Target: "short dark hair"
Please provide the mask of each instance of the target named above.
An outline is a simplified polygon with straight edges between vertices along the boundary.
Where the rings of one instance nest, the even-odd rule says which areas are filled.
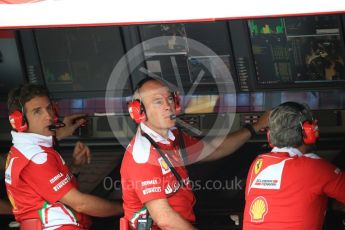
[[[33,84],[25,84],[23,85],[18,87],[11,90],[8,95],[7,106],[8,106],[8,110],[10,114],[17,110],[19,111],[23,111],[24,109],[25,103],[36,97],[47,96],[50,100],[50,97],[49,92],[47,88],[41,85]]]

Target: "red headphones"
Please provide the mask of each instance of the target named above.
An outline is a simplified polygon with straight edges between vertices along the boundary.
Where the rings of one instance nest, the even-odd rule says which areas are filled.
[[[301,131],[302,133],[303,143],[309,145],[315,144],[317,140],[319,137],[319,131],[317,121],[311,117],[307,118],[304,122],[300,122]],[[302,116],[305,116],[303,112],[308,109],[303,105],[295,102],[286,102],[280,105],[281,106],[290,106],[295,108],[300,112]],[[270,132],[268,129],[267,134],[267,139],[270,147],[274,147],[270,142]]]
[[[304,121],[301,125],[303,139],[303,143],[309,145],[315,144],[317,139],[319,138],[319,131],[317,123],[317,120],[314,120],[310,121]],[[267,139],[270,147],[272,148],[274,147],[270,141],[270,132],[268,129],[267,134]]]
[[[137,124],[141,122],[146,120],[146,113],[145,108],[142,102],[138,99],[134,99],[128,103],[128,109],[130,116]],[[178,114],[181,112],[180,99],[180,98],[177,92],[172,92],[175,108],[175,113]]]
[[[9,115],[9,120],[12,127],[12,128],[18,132],[23,132],[27,131],[28,127],[28,123],[25,116],[22,111],[16,110]],[[52,110],[54,114],[54,123],[56,124],[58,121],[58,109],[56,104],[52,102]]]
[[[52,104],[52,109],[54,117],[53,120],[55,125],[56,124],[59,122],[58,112],[59,110],[58,104],[55,102],[51,102]]]
[[[301,124],[303,139],[304,144],[311,145],[311,144],[315,144],[317,139],[319,138],[319,131],[317,123],[317,120],[314,120],[310,121],[304,121],[303,124]]]
[[[12,128],[18,132],[25,132],[27,130],[28,126],[27,122],[26,121],[25,116],[23,116],[22,112],[18,110],[17,110],[13,112],[9,115],[9,120],[12,127]]]

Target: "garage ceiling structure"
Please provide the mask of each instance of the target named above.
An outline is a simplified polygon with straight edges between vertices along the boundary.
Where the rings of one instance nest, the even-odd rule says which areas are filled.
[[[23,28],[76,26],[111,25],[148,24],[156,23],[179,22],[206,21],[227,20],[245,18],[284,16],[318,14],[340,13],[345,12],[345,2],[337,0],[329,0],[326,5],[323,0],[292,0],[288,1],[282,0],[268,0],[264,1],[256,0],[226,1],[222,1],[202,2],[194,0],[189,1],[179,0],[164,4],[160,1],[156,0],[136,1],[88,0],[0,0],[0,28]]]

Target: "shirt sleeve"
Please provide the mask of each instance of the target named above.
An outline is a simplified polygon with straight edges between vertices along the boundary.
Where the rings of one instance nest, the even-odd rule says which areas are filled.
[[[335,166],[324,160],[319,159],[317,160],[313,160],[312,167],[313,172],[315,173],[314,178],[316,180],[315,183],[322,186],[319,190],[322,193],[337,200],[342,203],[345,204],[345,176],[344,172]]]
[[[132,162],[133,164],[127,172],[128,174],[129,180],[137,195],[142,203],[145,203],[151,200],[158,199],[166,198],[164,190],[164,183],[162,173],[162,168],[158,162],[149,161],[145,163],[138,163]]]
[[[55,158],[49,154],[43,152],[35,155],[21,173],[21,176],[26,183],[31,186],[33,190],[42,197],[42,198],[50,203],[54,203],[61,199],[68,191],[74,187],[71,182],[71,177],[67,173],[60,170],[58,159]]]

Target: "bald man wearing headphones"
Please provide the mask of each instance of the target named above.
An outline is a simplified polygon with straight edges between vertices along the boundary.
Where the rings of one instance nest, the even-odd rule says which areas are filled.
[[[250,127],[243,128],[227,136],[223,142],[207,142],[193,138],[175,127],[176,120],[174,118],[180,109],[178,94],[170,90],[164,82],[151,78],[147,78],[138,84],[132,100],[129,104],[129,112],[131,116],[139,125],[136,133],[127,148],[121,167],[121,174],[125,219],[130,222],[131,229],[179,229],[183,230],[194,229],[192,224],[195,220],[193,207],[196,202],[185,165],[199,161],[209,161],[219,159],[233,153],[249,139],[253,133],[267,126],[268,113],[261,117],[257,123]]]
[[[244,215],[243,229],[248,230],[263,229],[267,230],[280,229],[309,230],[321,230],[327,205],[327,197],[332,197],[345,204],[345,174],[339,169],[311,152],[319,135],[317,123],[307,105],[294,102],[286,102],[273,109],[269,117],[269,131],[267,135],[270,144],[273,148],[270,153],[259,155],[253,162],[248,174],[245,195],[246,201]]]

